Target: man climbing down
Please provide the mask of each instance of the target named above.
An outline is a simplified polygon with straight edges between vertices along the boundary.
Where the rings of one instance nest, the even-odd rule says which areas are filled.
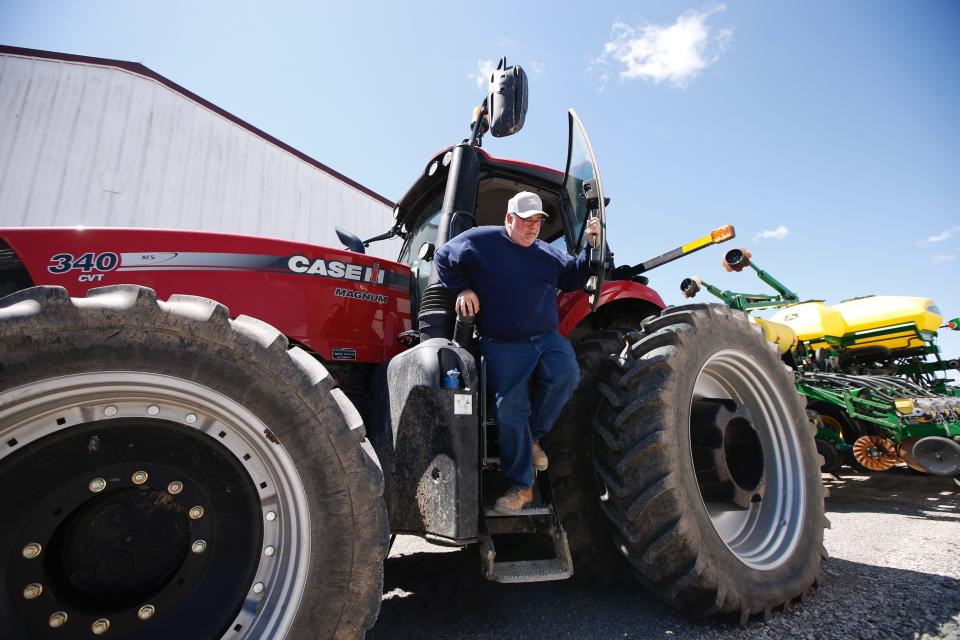
[[[546,216],[539,196],[530,192],[519,192],[508,201],[504,226],[479,226],[456,236],[437,250],[434,264],[442,284],[457,294],[456,309],[458,316],[475,317],[481,338],[481,351],[487,362],[487,382],[495,398],[502,470],[511,488],[495,502],[496,512],[516,513],[533,500],[534,470],[546,470],[549,461],[538,441],[549,432],[579,382],[579,368],[570,342],[558,333],[557,290],[570,291],[583,287],[588,278],[589,256],[587,247],[577,258],[537,238]],[[599,219],[589,219],[585,235],[591,247],[598,245]]]

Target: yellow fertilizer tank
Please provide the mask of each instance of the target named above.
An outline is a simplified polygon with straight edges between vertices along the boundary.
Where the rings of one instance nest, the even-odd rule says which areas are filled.
[[[818,347],[828,347],[827,342],[814,342],[827,336],[840,340],[847,331],[847,326],[841,314],[833,308],[820,301],[815,300],[791,305],[779,311],[769,319],[775,322],[784,324],[793,329],[800,341],[809,342],[809,347],[814,349]]]
[[[920,331],[935,335],[943,319],[933,300],[928,298],[903,296],[869,296],[849,300],[833,306],[840,313],[846,323],[848,333],[855,334],[854,346],[878,345],[891,349],[922,347],[924,342],[916,336],[916,332]],[[903,326],[903,330],[876,336],[882,329],[893,330],[897,326]]]
[[[797,333],[797,337],[811,348],[831,346],[835,347],[852,348],[868,346],[880,346],[891,350],[923,346],[923,341],[917,337],[917,331],[928,332],[932,339],[942,322],[942,317],[933,300],[922,297],[898,296],[867,296],[850,300],[831,306],[826,305],[821,301],[811,301],[788,306],[771,317],[772,321],[788,325]]]

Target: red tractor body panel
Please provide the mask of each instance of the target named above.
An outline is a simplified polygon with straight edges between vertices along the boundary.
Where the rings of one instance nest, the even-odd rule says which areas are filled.
[[[35,285],[63,285],[72,296],[84,296],[88,289],[116,284],[137,284],[153,288],[162,300],[174,294],[191,294],[215,299],[229,308],[231,316],[248,315],[269,323],[325,360],[383,362],[402,350],[396,336],[411,328],[410,269],[403,264],[353,252],[301,243],[228,234],[168,230],[101,228],[0,228],[0,236],[20,258]]]
[[[191,294],[215,299],[228,307],[233,318],[245,314],[271,324],[325,360],[377,363],[386,361],[404,349],[396,336],[412,328],[410,283],[411,271],[405,264],[330,247],[240,235],[172,230],[105,228],[0,228],[0,236],[22,261],[34,285],[62,285],[73,297],[83,297],[90,288],[120,284],[137,284],[153,288],[162,300],[174,294]],[[601,307],[616,300],[632,299],[646,301],[662,309],[666,306],[655,290],[633,281],[608,281],[601,295]],[[561,335],[569,335],[590,313],[585,291],[563,293],[557,298]]]

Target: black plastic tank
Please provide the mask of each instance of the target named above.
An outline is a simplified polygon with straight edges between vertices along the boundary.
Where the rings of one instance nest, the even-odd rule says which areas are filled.
[[[479,430],[478,383],[477,365],[470,352],[447,339],[433,337],[394,357],[389,363],[387,372],[390,420],[393,439],[392,464],[385,472],[389,474],[387,502],[392,532],[417,533],[459,544],[475,541],[478,531]]]

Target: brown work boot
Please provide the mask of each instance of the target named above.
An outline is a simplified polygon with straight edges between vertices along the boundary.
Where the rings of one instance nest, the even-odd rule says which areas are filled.
[[[538,443],[534,443],[532,447],[532,462],[533,466],[536,471],[545,471],[548,467],[548,457],[544,451]]]
[[[513,487],[508,490],[502,497],[498,498],[493,509],[498,513],[509,514],[519,513],[525,505],[532,503],[533,499],[533,492],[532,488],[524,489]]]

